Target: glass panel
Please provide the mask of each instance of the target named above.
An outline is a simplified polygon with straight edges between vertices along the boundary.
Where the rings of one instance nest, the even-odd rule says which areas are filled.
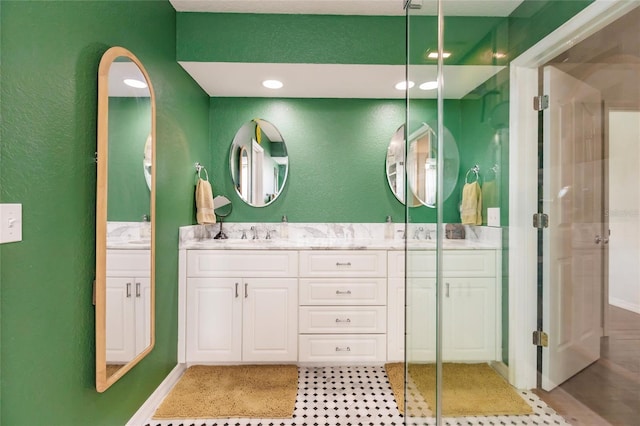
[[[540,155],[541,160],[541,209],[549,215],[549,226],[542,233],[540,243],[539,322],[548,336],[548,345],[539,350],[540,396],[552,407],[563,410],[579,424],[634,424],[640,414],[637,396],[640,392],[638,360],[640,353],[640,247],[638,243],[640,208],[640,196],[634,185],[639,179],[640,147],[640,75],[638,71],[640,10],[635,3],[625,3],[625,7],[609,8],[580,23],[587,31],[571,43],[554,50],[539,65],[539,76],[544,94],[549,94],[549,105],[542,114]]]

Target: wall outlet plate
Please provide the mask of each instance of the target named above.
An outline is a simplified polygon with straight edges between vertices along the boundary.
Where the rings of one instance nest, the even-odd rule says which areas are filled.
[[[6,243],[22,241],[22,204],[0,204],[0,243]]]
[[[500,208],[488,208],[487,211],[487,226],[494,227],[500,227]]]

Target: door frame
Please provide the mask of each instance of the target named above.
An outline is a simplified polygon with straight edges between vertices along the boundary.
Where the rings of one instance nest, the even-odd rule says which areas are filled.
[[[509,228],[508,248],[509,270],[509,382],[517,388],[531,389],[536,387],[537,381],[536,347],[532,343],[532,332],[537,329],[537,230],[532,227],[532,214],[537,212],[538,182],[538,114],[533,108],[533,97],[538,95],[538,68],[579,42],[598,31],[636,7],[637,3],[623,0],[595,0],[595,1],[510,63],[510,100],[509,123],[510,132],[509,153]]]

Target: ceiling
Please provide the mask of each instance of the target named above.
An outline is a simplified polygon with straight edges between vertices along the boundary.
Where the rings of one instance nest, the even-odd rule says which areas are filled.
[[[406,67],[402,65],[316,64],[309,64],[245,63],[199,62],[179,61],[181,65],[210,96],[229,97],[362,98],[405,98],[405,92],[394,88],[395,84],[405,79]],[[373,15],[396,16],[404,15],[403,0],[315,0],[311,1],[291,0],[169,0],[177,12],[242,13],[316,14],[337,15]],[[504,67],[476,65],[478,66],[444,66],[444,98],[460,99]],[[444,13],[449,16],[508,16],[523,0],[444,0]],[[437,98],[437,90],[422,91],[417,88],[419,84],[436,79],[436,65],[415,65],[409,70],[410,78],[417,85],[409,91],[412,98]],[[413,0],[413,4],[420,4],[422,9],[412,9],[412,14],[435,15],[435,0]],[[276,79],[285,83],[283,88],[276,90],[263,88],[261,82],[267,79]]]
[[[400,16],[405,14],[403,6],[405,0],[169,0],[178,12],[210,12],[233,13],[271,13],[294,14],[364,15]],[[502,17],[507,16],[524,0],[445,0],[443,4],[445,14],[451,16],[491,16]],[[431,15],[437,15],[436,2],[432,0],[412,0],[412,6],[422,6],[418,9],[413,9],[412,14]]]

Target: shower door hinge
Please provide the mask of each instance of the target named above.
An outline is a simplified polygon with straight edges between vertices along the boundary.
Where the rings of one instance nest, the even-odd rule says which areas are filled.
[[[534,110],[537,111],[541,111],[547,109],[549,106],[549,96],[547,95],[539,95],[541,96],[536,96],[533,98],[533,102]]]
[[[548,226],[548,215],[543,213],[534,213],[533,216],[533,227],[539,229],[547,228]]]
[[[548,335],[545,331],[537,330],[533,332],[533,343],[535,346],[548,347]]]

